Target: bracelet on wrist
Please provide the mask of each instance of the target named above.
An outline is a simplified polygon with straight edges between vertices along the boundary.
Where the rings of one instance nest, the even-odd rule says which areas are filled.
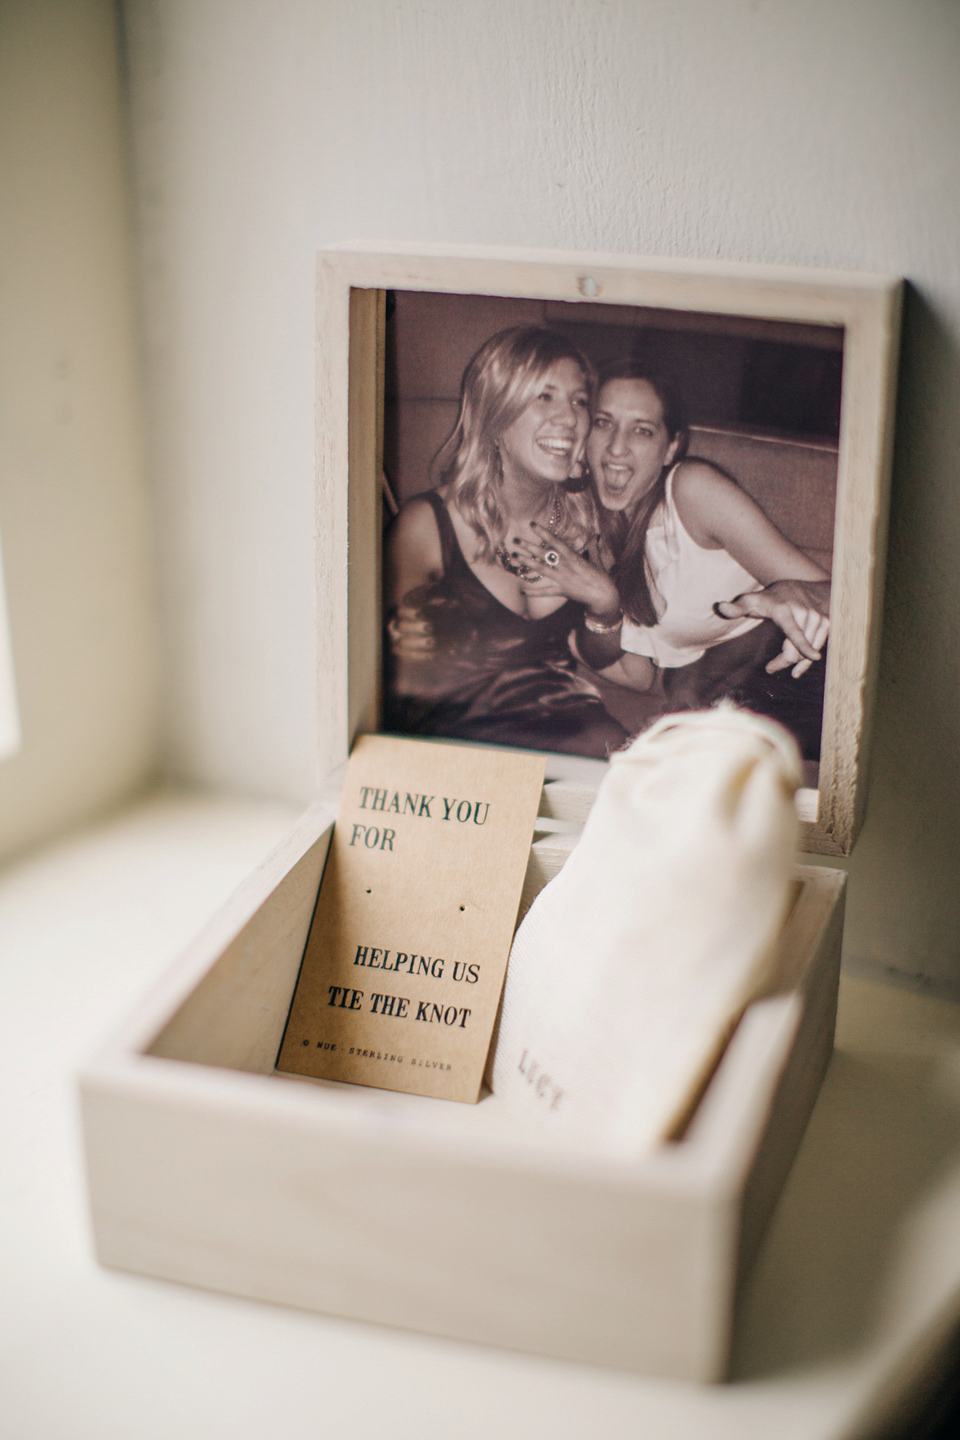
[[[586,611],[584,618],[584,626],[591,633],[601,635],[614,633],[620,629],[623,622],[622,612],[618,612],[616,617],[613,621],[608,623]]]

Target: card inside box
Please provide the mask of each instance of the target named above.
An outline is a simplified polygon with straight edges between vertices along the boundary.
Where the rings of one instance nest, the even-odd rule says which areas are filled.
[[[473,1106],[274,1074],[273,1068],[321,876],[334,813],[329,803],[318,805],[215,919],[126,1029],[81,1079],[97,1253],[109,1265],[256,1297],[431,1332],[682,1378],[717,1379],[727,1370],[734,1295],[760,1239],[806,1124],[833,1043],[844,875],[822,868],[798,868],[799,894],[784,931],[775,983],[743,1016],[682,1138],[632,1162],[570,1151],[518,1134],[490,1098]],[[567,777],[544,789],[544,831],[534,841],[523,904],[529,903],[568,853],[590,794]]]

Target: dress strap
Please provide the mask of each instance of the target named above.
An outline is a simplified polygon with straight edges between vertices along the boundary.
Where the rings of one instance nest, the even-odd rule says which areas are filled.
[[[428,502],[433,510],[440,538],[443,568],[445,574],[449,574],[460,548],[446,504],[437,491],[430,490],[422,493],[422,498]]]

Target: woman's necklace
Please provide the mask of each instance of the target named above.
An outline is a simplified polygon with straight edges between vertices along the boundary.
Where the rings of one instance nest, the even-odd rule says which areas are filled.
[[[502,543],[494,549],[494,555],[504,569],[514,575],[523,576],[527,575],[529,568],[521,561],[516,563],[512,558]],[[549,516],[546,522],[546,527],[552,535],[556,533],[562,516],[562,505],[559,494],[555,490]]]

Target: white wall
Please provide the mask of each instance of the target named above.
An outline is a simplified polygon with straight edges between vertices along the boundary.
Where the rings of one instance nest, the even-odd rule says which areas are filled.
[[[20,752],[0,761],[0,859],[90,817],[135,791],[158,766],[157,638],[143,453],[129,211],[114,16],[110,0],[1,0],[0,9],[0,520],[22,738]]]
[[[917,974],[960,995],[960,886],[957,882],[960,668],[960,7],[947,0],[313,0],[127,0],[128,31],[153,408],[153,463],[161,541],[164,620],[168,642],[166,741],[170,767],[178,775],[304,800],[315,783],[313,557],[313,263],[318,246],[348,238],[481,242],[729,258],[902,272],[913,282],[907,313],[881,693],[870,817],[852,864],[848,957]]]

